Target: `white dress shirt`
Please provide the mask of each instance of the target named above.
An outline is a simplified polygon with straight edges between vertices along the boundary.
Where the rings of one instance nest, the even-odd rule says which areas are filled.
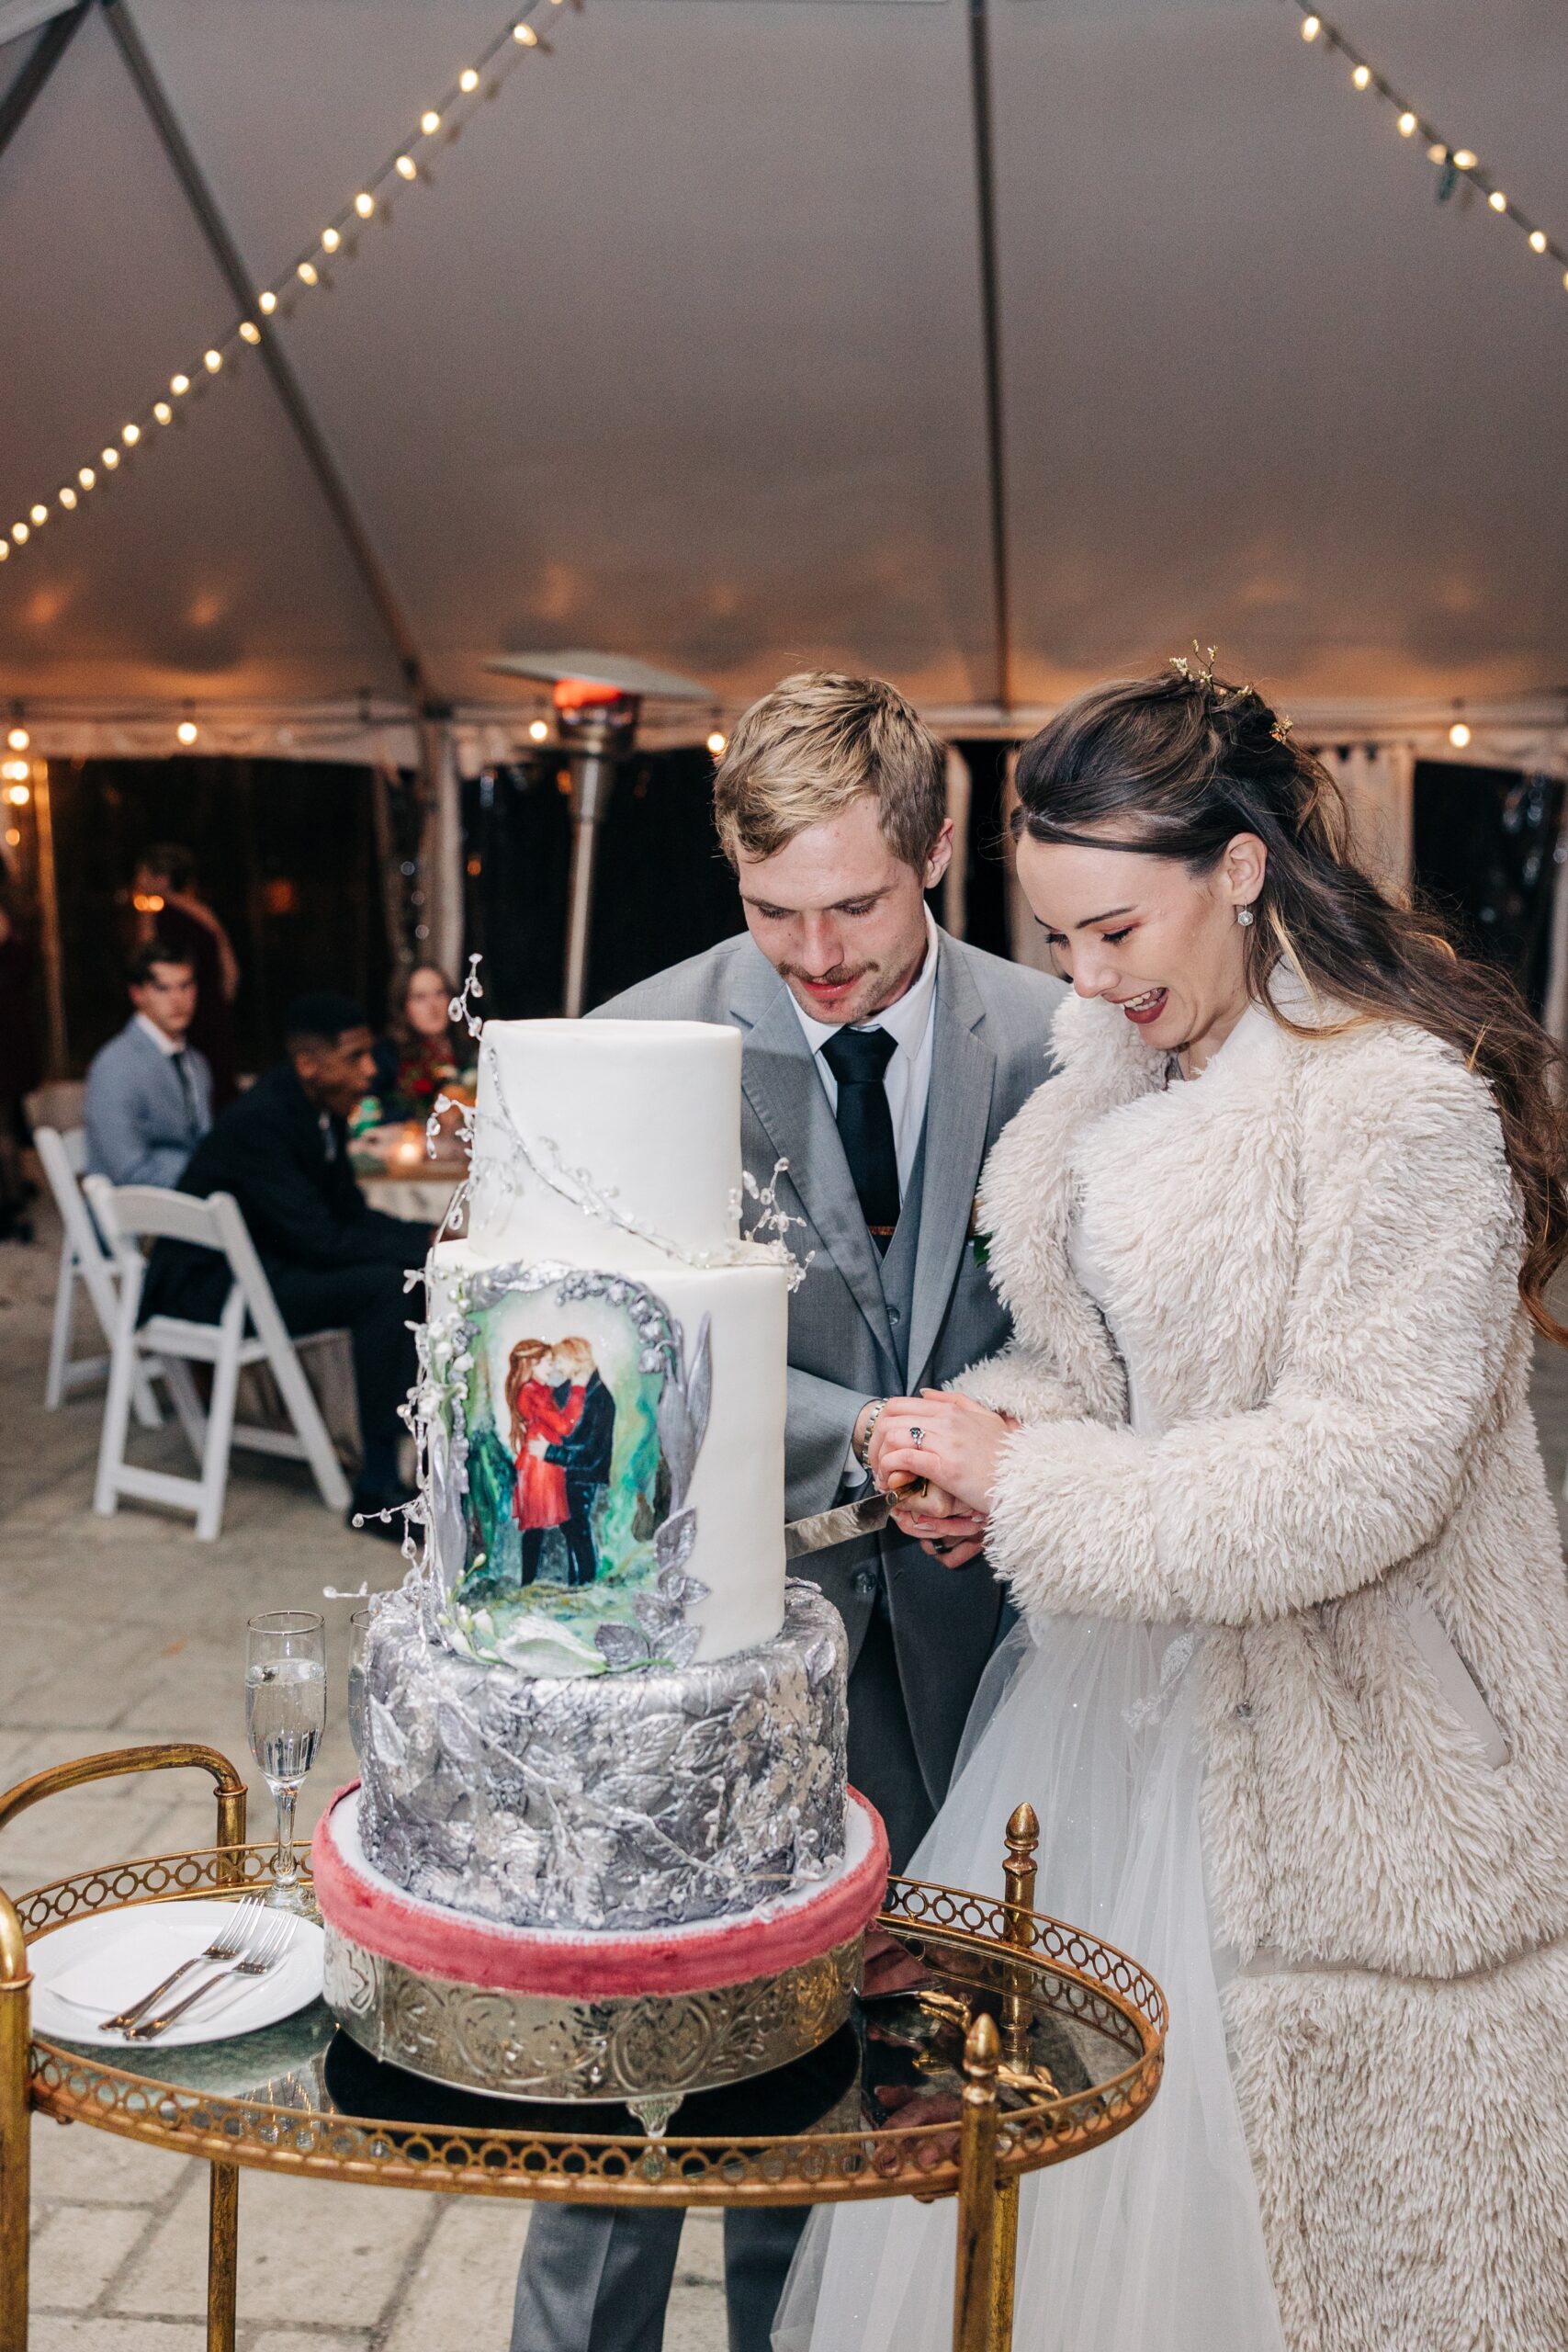
[[[164,1057],[172,1059],[185,1050],[186,1042],[186,1038],[173,1039],[143,1012],[137,1011],[134,1015],[135,1022],[142,1032],[156,1046]]]
[[[936,926],[928,907],[926,910],[927,949],[919,972],[903,996],[865,1023],[852,1024],[861,1030],[883,1029],[895,1040],[895,1048],[883,1080],[892,1122],[901,1201],[907,1193],[919,1147],[929,1096],[934,1031],[932,1016],[937,981],[938,944]],[[792,1003],[810,1047],[817,1071],[836,1117],[839,1085],[820,1048],[839,1034],[842,1025],[820,1023],[804,1010],[792,994]]]

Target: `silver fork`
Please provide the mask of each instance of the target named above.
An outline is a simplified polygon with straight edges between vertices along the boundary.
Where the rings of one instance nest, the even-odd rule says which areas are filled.
[[[265,1906],[261,1899],[253,1895],[235,1905],[230,1922],[220,1928],[206,1950],[184,1961],[158,1986],[118,2014],[102,2021],[99,2030],[126,2030],[150,2009],[191,1969],[209,1962],[226,1962],[243,1957],[251,1933],[258,1924]]]
[[[274,1914],[253,1934],[244,1955],[209,1977],[171,2007],[126,2030],[126,2040],[149,2041],[155,2038],[218,1984],[237,1974],[258,1976],[267,1973],[285,1958],[291,1945],[297,1922],[292,1915],[279,1917]]]

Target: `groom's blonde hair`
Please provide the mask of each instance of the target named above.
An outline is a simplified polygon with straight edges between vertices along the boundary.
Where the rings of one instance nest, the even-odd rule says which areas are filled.
[[[861,797],[875,797],[883,834],[897,858],[922,871],[946,818],[946,749],[904,697],[885,681],[815,670],[788,676],[742,714],[717,770],[714,794],[715,820],[724,853],[733,865],[740,850],[755,859],[771,856],[808,826],[840,816]]]

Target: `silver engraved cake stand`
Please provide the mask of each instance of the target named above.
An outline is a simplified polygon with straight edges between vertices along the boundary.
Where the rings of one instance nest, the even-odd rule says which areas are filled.
[[[615,2207],[791,2205],[899,2196],[957,2199],[953,2352],[1009,2352],[1019,2185],[1021,2175],[1087,2153],[1135,2122],[1159,2087],[1168,2010],[1159,1986],[1134,1960],[1032,1909],[1036,1824],[1027,1805],[1010,1823],[1004,1901],[906,1879],[891,1879],[854,2018],[814,2059],[690,2104],[691,2133],[657,2140],[621,2126],[618,2111],[507,2107],[378,2064],[340,2032],[321,2002],[261,2033],[181,2049],[138,2048],[136,2074],[112,2062],[119,2052],[37,2038],[30,2030],[28,1944],[71,1918],[123,1906],[239,1894],[267,1877],[273,1849],[245,1844],[245,1787],[231,1763],[208,1747],[164,1744],[90,1757],[43,1772],[0,1795],[0,1826],[39,1799],[94,1780],[169,1767],[199,1766],[217,1784],[220,1844],[209,1850],[111,1864],[0,1902],[0,2352],[28,2352],[29,2109],[208,2161],[211,2169],[207,2340],[209,2352],[234,2352],[240,2168],[431,2191]]]

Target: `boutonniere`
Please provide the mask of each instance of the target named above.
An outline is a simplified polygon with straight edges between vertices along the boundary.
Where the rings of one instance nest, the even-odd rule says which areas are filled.
[[[983,1267],[989,1265],[990,1237],[987,1227],[983,1201],[978,1191],[973,1200],[969,1221],[968,1233],[974,1264]]]

